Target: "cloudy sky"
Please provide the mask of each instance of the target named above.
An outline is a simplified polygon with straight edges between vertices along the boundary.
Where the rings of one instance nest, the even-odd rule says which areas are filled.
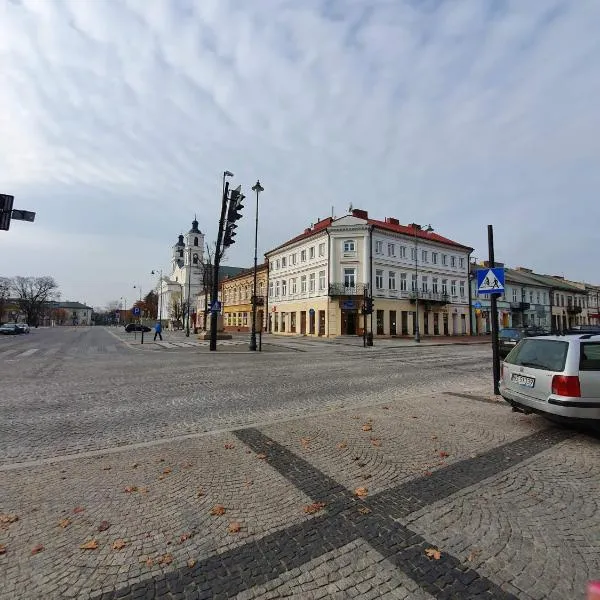
[[[475,248],[475,257],[486,256],[486,224],[494,223],[497,260],[599,283],[600,159],[600,2],[594,0],[87,0],[0,0],[0,192],[15,195],[15,207],[38,212],[35,224],[14,222],[9,232],[0,232],[0,276],[54,274],[65,298],[99,305],[135,293],[131,286],[152,287],[151,269],[168,268],[172,244],[179,233],[187,231],[196,212],[208,241],[216,238],[222,172],[228,168],[247,193],[258,177],[262,184],[259,252],[267,251],[333,211],[340,217],[351,203],[377,218],[394,215],[403,222],[431,223],[439,233]],[[253,252],[253,208],[249,204],[228,264],[250,266]]]

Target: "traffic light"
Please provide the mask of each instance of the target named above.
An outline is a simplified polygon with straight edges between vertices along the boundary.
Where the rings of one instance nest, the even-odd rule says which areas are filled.
[[[8,231],[10,226],[11,219],[13,208],[14,197],[12,195],[0,194],[0,230]]]
[[[231,191],[230,196],[227,214],[227,223],[225,229],[223,244],[224,249],[235,243],[234,238],[236,234],[235,230],[237,226],[235,222],[242,218],[241,210],[244,208],[242,202],[245,197],[241,192],[241,186],[237,186],[239,187]]]
[[[373,312],[373,301],[372,297],[365,297],[364,302],[364,306],[363,310],[364,314],[372,314]]]

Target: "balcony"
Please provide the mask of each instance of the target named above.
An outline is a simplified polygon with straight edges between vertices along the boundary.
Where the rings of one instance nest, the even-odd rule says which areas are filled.
[[[362,283],[358,283],[353,286],[348,286],[343,283],[329,283],[328,294],[331,297],[356,296],[362,296],[367,288],[369,287]]]
[[[257,297],[252,296],[251,299],[251,304],[257,303],[256,304],[256,306],[260,307],[265,305],[265,298],[262,296],[255,296]]]
[[[424,302],[432,306],[442,306],[448,304],[450,301],[450,295],[431,292],[427,291],[428,292],[410,292],[409,296],[411,303],[415,303],[418,294],[419,301]]]
[[[567,305],[566,309],[568,314],[574,314],[572,315],[580,314],[582,311],[582,307],[573,305],[571,304],[572,305]]]
[[[511,311],[522,311],[529,310],[531,305],[527,302],[510,302],[510,307]]]

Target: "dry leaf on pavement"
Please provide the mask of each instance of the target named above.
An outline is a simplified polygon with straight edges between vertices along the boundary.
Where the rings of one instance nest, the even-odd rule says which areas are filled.
[[[304,512],[308,514],[314,514],[320,511],[325,507],[325,503],[319,502],[315,502],[311,504],[304,506]]]
[[[74,513],[72,514],[77,514],[83,512],[84,512],[85,508],[78,506],[74,508],[72,512]]]
[[[192,537],[192,534],[188,532],[186,532],[180,536],[179,541],[180,544],[189,539]]]
[[[224,506],[219,504],[217,504],[211,509],[210,514],[213,516],[219,516],[224,515],[226,511]]]
[[[439,438],[435,435],[433,436],[431,436],[431,440],[436,440]]]
[[[225,449],[234,449],[235,447],[236,446],[232,443],[226,443],[224,446]]]
[[[359,513],[365,515],[370,513],[373,511],[369,508],[364,506],[362,508],[361,506],[358,510]]]
[[[62,519],[61,519],[58,524],[63,529],[69,526],[71,523],[70,519],[66,518]]]
[[[444,451],[440,451],[439,455],[440,455],[441,458],[444,458],[449,457],[449,453],[448,453]]]
[[[85,543],[80,546],[80,549],[87,550],[94,550],[98,548],[98,544],[96,540],[95,539],[89,541]]]
[[[151,568],[154,564],[154,560],[150,557],[148,557],[145,561],[146,566],[149,568]]]
[[[167,565],[172,563],[173,562],[173,558],[171,554],[165,554],[157,559],[157,564],[161,565],[163,564]]]
[[[206,494],[205,493],[202,488],[199,488],[199,489],[197,493],[197,497],[202,497]]]
[[[257,454],[257,458],[263,460],[267,458],[267,454],[263,453],[259,453],[261,454]]]
[[[382,409],[385,410],[389,410],[389,407],[387,406],[383,406]]]
[[[137,463],[133,463],[131,466],[131,468],[135,469],[140,465]]]
[[[190,569],[194,567],[196,563],[196,560],[192,559],[190,559],[187,561],[187,565]]]
[[[466,560],[469,562],[472,562],[476,560],[479,554],[481,554],[482,550],[480,549],[473,549],[469,554]]]
[[[110,527],[110,523],[108,521],[104,520],[99,524],[98,529],[99,532],[105,531]]]
[[[132,493],[138,491],[138,487],[136,486],[127,486],[124,490],[125,493]]]
[[[377,438],[371,438],[371,442],[373,446],[380,447],[381,445],[381,440]]]
[[[6,547],[4,545],[0,544],[0,555],[5,554],[6,552]]]
[[[167,475],[172,473],[172,469],[169,467],[168,467],[163,470],[163,474]]]
[[[34,555],[40,552],[41,552],[45,549],[43,545],[41,544],[37,544],[39,545],[34,546],[31,551],[31,555]]]
[[[231,522],[228,527],[228,532],[231,533],[237,533],[241,530],[241,526],[240,523],[236,522]]]
[[[355,489],[355,495],[359,497],[364,497],[368,495],[368,488],[364,487],[359,487]]]
[[[127,545],[126,541],[122,539],[117,539],[113,544],[113,546],[112,546],[114,550],[119,550],[123,548]]]
[[[19,519],[18,515],[14,514],[0,514],[0,523],[7,524],[13,523],[17,521]]]
[[[111,470],[112,467],[110,466],[104,466],[103,469],[104,470],[106,471]]]
[[[310,447],[309,446],[311,439],[309,438],[301,438],[300,441],[301,445],[306,449]]]
[[[341,442],[337,444],[337,448],[340,449],[344,449],[348,446],[346,442]]]
[[[430,559],[439,560],[441,557],[441,551],[436,548],[426,548],[425,553]]]

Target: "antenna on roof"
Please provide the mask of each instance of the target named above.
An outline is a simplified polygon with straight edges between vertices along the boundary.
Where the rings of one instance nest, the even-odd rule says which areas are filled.
[[[334,207],[332,204],[331,209],[331,217],[333,220],[334,216]]]
[[[353,207],[352,203],[350,203],[348,208],[348,212],[351,213],[352,213]]]

